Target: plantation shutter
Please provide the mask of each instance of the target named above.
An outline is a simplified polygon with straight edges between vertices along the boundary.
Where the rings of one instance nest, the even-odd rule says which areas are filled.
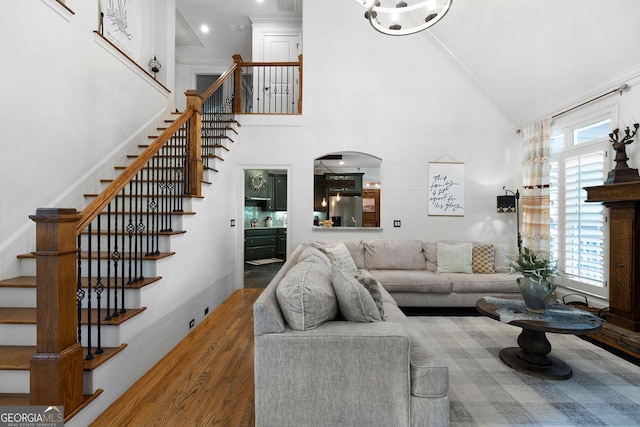
[[[602,185],[605,159],[605,151],[598,151],[567,158],[565,164],[565,272],[576,280],[601,286],[604,281],[604,223],[603,206],[599,203],[585,203],[586,193],[583,187]]]

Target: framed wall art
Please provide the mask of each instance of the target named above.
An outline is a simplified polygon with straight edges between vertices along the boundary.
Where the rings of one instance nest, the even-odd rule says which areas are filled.
[[[429,162],[428,179],[428,215],[433,216],[464,216],[464,163],[459,163]]]

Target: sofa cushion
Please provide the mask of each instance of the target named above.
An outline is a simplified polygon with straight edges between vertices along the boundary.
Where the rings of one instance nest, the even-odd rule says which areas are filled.
[[[333,264],[342,269],[355,274],[358,270],[358,269],[348,249],[344,243],[340,241],[337,241],[330,244],[323,244],[317,243],[316,247],[326,254]]]
[[[478,274],[472,275],[456,273],[442,273],[442,276],[450,280],[452,284],[452,292],[459,293],[508,293],[510,292],[519,293],[519,288],[515,279],[521,276],[514,274],[497,273],[491,274]]]
[[[381,320],[380,314],[371,294],[359,282],[352,273],[341,268],[334,262],[331,275],[332,281],[340,312],[347,320],[359,322],[372,322]]]
[[[360,270],[355,276],[359,283],[365,287],[372,297],[380,314],[381,320],[385,320],[385,316],[382,298],[382,294],[380,289],[382,286],[372,275],[365,270]]]
[[[437,242],[437,272],[442,273],[472,273],[472,243],[464,243],[452,244],[441,242]]]
[[[451,292],[451,281],[442,275],[424,270],[372,270],[370,272],[382,285],[388,292],[413,292],[436,293],[446,294]]]
[[[306,330],[315,328],[322,323],[335,318],[338,312],[338,306],[335,293],[331,281],[331,275],[330,270],[320,263],[304,261],[292,267],[277,286],[276,292],[277,300],[283,315],[290,327],[295,330]]]
[[[369,270],[382,270],[386,269],[409,270],[426,270],[426,261],[422,247],[422,241],[416,240],[371,240],[373,241],[363,241],[365,268]]]
[[[426,242],[426,241],[422,243],[423,247],[423,251],[426,261],[426,268],[428,271],[437,272],[437,242]]]
[[[477,273],[488,274],[494,273],[494,257],[495,259],[494,250],[494,246],[491,244],[479,244],[473,246],[472,251],[472,269],[473,273]]]

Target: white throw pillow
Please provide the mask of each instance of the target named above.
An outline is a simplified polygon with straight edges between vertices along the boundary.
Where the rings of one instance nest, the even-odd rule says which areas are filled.
[[[472,243],[447,244],[442,242],[437,242],[437,272],[442,273],[472,273]]]

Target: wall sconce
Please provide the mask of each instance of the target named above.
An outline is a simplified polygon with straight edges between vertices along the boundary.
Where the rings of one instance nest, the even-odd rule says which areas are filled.
[[[519,201],[520,195],[517,189],[515,193],[512,191],[506,189],[503,185],[503,190],[505,191],[505,195],[501,195],[497,196],[497,213],[516,213],[517,241],[518,253],[522,253],[521,252],[522,241],[520,231],[519,208]]]
[[[149,65],[150,69],[154,74],[154,79],[156,78],[156,74],[160,71],[161,67],[161,63],[157,60],[155,54],[153,59],[149,61]]]

